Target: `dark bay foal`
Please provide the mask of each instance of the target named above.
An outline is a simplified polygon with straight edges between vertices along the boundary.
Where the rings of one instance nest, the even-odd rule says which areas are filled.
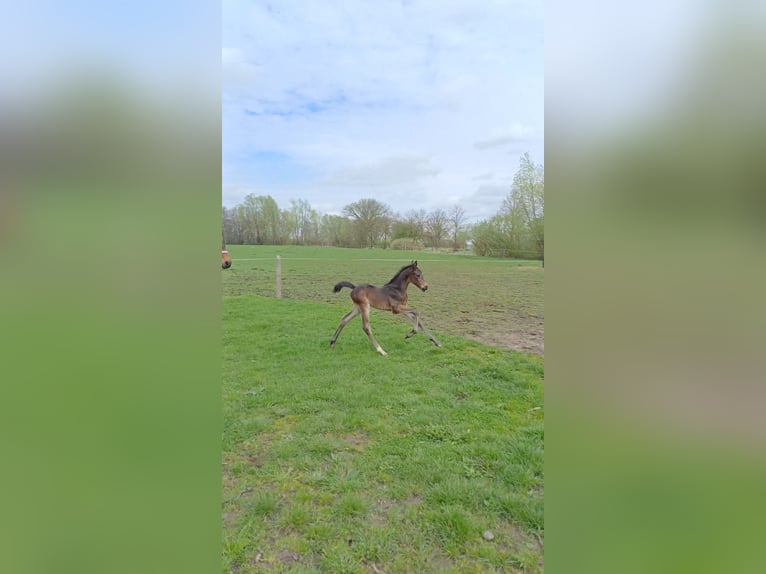
[[[402,267],[389,282],[382,287],[378,287],[368,284],[361,284],[356,286],[346,280],[335,284],[333,291],[337,293],[344,287],[350,288],[354,308],[343,317],[330,342],[330,346],[334,347],[336,340],[343,329],[356,315],[362,314],[363,329],[378,353],[384,356],[388,355],[376,340],[370,328],[369,317],[370,307],[406,316],[412,321],[413,329],[404,336],[408,338],[422,330],[433,344],[438,347],[442,346],[425,327],[421,321],[417,310],[408,306],[407,288],[411,283],[425,292],[428,286],[416,261],[412,261],[409,265]]]

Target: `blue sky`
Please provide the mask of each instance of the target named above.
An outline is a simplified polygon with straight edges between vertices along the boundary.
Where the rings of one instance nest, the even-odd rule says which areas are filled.
[[[225,0],[222,5],[222,84],[223,204],[231,207],[248,193],[272,195],[283,208],[293,199],[306,199],[322,213],[340,213],[344,205],[365,197],[375,197],[401,212],[463,205],[472,221],[493,215],[508,192],[521,155],[528,150],[534,161],[544,164],[543,2],[486,0],[479,2],[443,0],[282,2]]]

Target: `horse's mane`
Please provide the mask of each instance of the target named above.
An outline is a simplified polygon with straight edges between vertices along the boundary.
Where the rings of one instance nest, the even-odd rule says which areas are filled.
[[[406,265],[399,270],[386,285],[389,285],[395,281],[401,274],[403,272],[407,269],[413,267],[415,263],[411,263],[407,265]]]

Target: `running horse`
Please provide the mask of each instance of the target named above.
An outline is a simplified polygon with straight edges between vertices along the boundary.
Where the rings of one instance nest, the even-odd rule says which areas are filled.
[[[226,246],[225,242],[222,231],[222,269],[227,269],[231,267],[232,261]]]
[[[351,289],[351,298],[354,305],[353,309],[343,317],[330,342],[331,349],[335,344],[337,339],[343,329],[352,319],[361,313],[362,317],[363,330],[367,335],[377,352],[384,356],[388,355],[376,340],[370,328],[369,317],[370,307],[403,315],[412,321],[413,327],[411,331],[406,334],[404,338],[409,338],[418,332],[422,330],[435,346],[440,347],[439,343],[421,322],[419,312],[415,309],[407,306],[408,299],[407,290],[410,282],[424,292],[428,289],[428,285],[424,278],[416,260],[401,268],[391,280],[382,287],[378,287],[368,284],[361,284],[356,286],[346,280],[338,283],[334,286],[333,293],[339,293],[344,286]]]

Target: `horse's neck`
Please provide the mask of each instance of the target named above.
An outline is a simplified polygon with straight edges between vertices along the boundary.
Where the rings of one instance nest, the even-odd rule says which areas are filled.
[[[404,270],[392,281],[388,284],[391,286],[403,292],[406,292],[409,282],[410,270]]]

